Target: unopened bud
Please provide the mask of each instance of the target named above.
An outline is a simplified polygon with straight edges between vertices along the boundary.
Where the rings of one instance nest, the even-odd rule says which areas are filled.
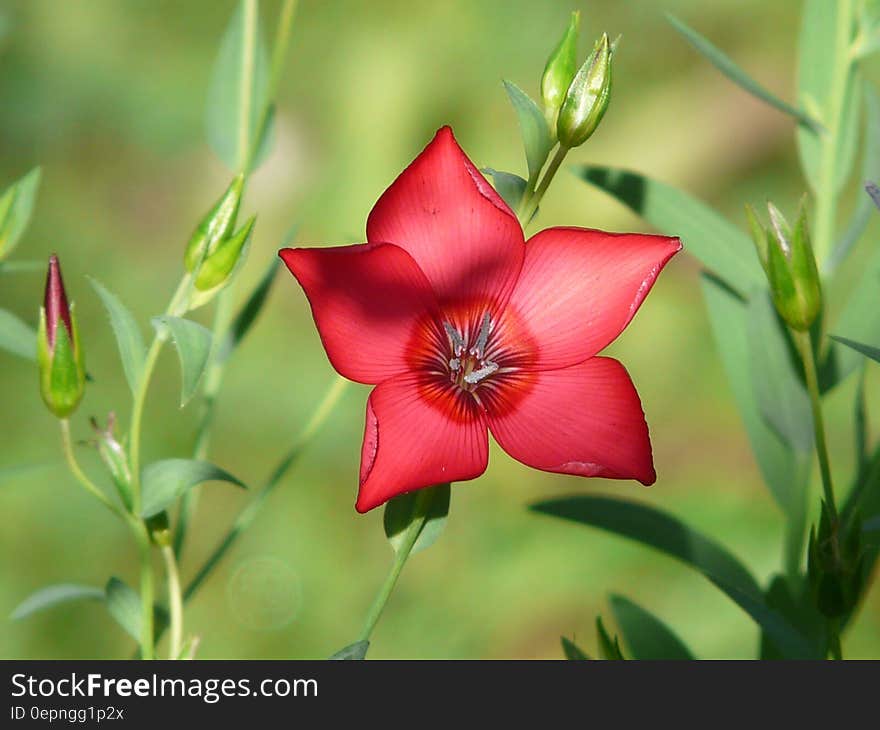
[[[196,275],[195,288],[201,291],[207,291],[223,283],[231,274],[239,260],[252,232],[255,222],[255,216],[252,216],[242,227],[238,232],[221,241],[217,248],[205,258]]]
[[[574,77],[568,89],[560,110],[557,122],[557,137],[562,147],[571,148],[579,146],[594,133],[606,111],[610,98],[612,75],[611,70],[612,48],[607,34],[603,34],[595,45],[592,53]]]
[[[550,129],[555,133],[558,113],[577,70],[577,48],[580,14],[578,10],[571,14],[570,22],[566,31],[556,48],[548,59],[541,80],[541,90],[545,113]]]
[[[186,271],[190,273],[194,273],[202,261],[207,258],[216,250],[220,243],[230,235],[234,228],[239,207],[244,184],[244,174],[239,174],[233,180],[223,195],[200,222],[191,237],[186,249],[184,260]]]
[[[73,306],[68,302],[57,256],[53,254],[49,261],[43,307],[41,307],[38,336],[38,360],[41,394],[47,406],[58,418],[66,418],[75,410],[83,395],[85,383],[84,361],[78,334]]]

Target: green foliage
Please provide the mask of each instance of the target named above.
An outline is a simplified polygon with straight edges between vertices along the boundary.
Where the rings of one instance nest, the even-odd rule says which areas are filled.
[[[73,584],[57,584],[42,588],[30,595],[15,608],[10,615],[10,620],[19,620],[38,612],[52,608],[56,606],[75,601],[88,600],[104,600],[104,593],[101,589],[89,586]]]
[[[426,490],[420,490],[404,494],[394,498],[387,503],[384,512],[383,523],[386,536],[395,552],[400,552],[408,529],[414,520],[424,518],[424,523],[411,549],[411,553],[415,553],[432,545],[438,538],[445,527],[450,505],[451,488],[449,483],[427,488],[432,494],[428,509],[424,515],[418,511],[418,500]]]
[[[100,297],[108,313],[121,358],[124,372],[132,393],[136,393],[140,384],[146,351],[141,332],[133,315],[118,298],[95,279],[91,278],[91,283]]]
[[[222,481],[246,488],[244,483],[226,471],[208,462],[188,459],[167,459],[149,464],[142,473],[142,499],[141,516],[146,518],[156,515],[171,505],[190,488],[207,481]]]
[[[878,347],[854,341],[847,338],[833,335],[830,335],[832,339],[858,352],[876,362],[880,362],[880,347]]]
[[[105,604],[108,611],[113,618],[124,631],[136,641],[140,640],[142,621],[141,601],[136,591],[119,578],[111,576],[105,588]]]
[[[512,82],[504,81],[504,85],[519,122],[527,163],[530,180],[536,179],[546,161],[552,147],[553,143],[546,120],[539,106],[524,92]]]
[[[572,641],[564,637],[560,637],[561,644],[564,655],[567,660],[590,660],[591,658]]]
[[[623,660],[625,659],[620,648],[617,635],[611,638],[602,621],[601,616],[597,616],[596,621],[597,636],[600,656],[605,660]]]
[[[41,177],[41,171],[39,167],[32,170],[5,190],[0,195],[0,262],[7,257],[19,243],[30,221],[35,204],[38,189]]]
[[[0,348],[25,359],[34,361],[36,357],[37,345],[36,333],[33,329],[15,315],[4,309],[0,309]]]
[[[330,660],[364,660],[368,651],[370,645],[370,641],[362,640],[349,645],[343,648],[329,657]]]
[[[658,618],[643,608],[623,596],[611,595],[610,602],[615,618],[621,629],[625,641],[634,659],[676,659],[691,660],[695,658],[688,648],[675,633]]]
[[[160,333],[167,327],[175,344],[179,357],[182,376],[181,407],[185,406],[196,392],[201,378],[208,363],[212,345],[212,336],[211,331],[199,324],[190,320],[172,316],[165,315],[153,318],[153,325]]]
[[[484,168],[482,172],[492,177],[492,181],[496,191],[510,208],[516,212],[520,204],[527,186],[527,181],[515,174],[496,170],[492,168]]]
[[[780,111],[793,117],[814,134],[822,133],[822,126],[818,121],[802,110],[797,108],[778,98],[753,79],[730,58],[716,47],[707,39],[671,14],[667,14],[667,19],[678,32],[702,55],[729,79],[753,96],[761,100]]]

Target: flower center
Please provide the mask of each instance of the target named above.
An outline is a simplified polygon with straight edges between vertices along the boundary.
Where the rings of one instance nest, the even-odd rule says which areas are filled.
[[[499,370],[499,365],[488,358],[487,348],[494,326],[490,315],[487,311],[483,316],[480,325],[472,341],[467,331],[461,331],[448,321],[443,323],[448,339],[450,351],[448,365],[450,382],[467,392],[473,392],[485,381]]]

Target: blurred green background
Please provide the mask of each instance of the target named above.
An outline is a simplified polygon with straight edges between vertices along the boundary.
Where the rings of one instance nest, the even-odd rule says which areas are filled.
[[[543,62],[574,9],[581,9],[585,36],[620,33],[613,102],[598,134],[570,158],[631,167],[694,192],[741,224],[743,203],[772,198],[783,210],[792,209],[805,188],[798,171],[792,122],[729,84],[677,36],[662,16],[669,9],[709,37],[782,98],[793,98],[799,2],[747,0],[576,3],[494,0],[433,2],[306,0],[300,6],[281,89],[275,149],[250,184],[244,211],[260,213],[254,246],[235,295],[239,300],[259,277],[292,223],[300,223],[298,241],[311,244],[361,242],[367,213],[379,194],[443,124],[449,123],[476,164],[521,172],[524,167],[515,118],[500,83],[507,77],[535,96]],[[739,555],[763,581],[780,566],[782,516],[762,485],[713,345],[698,285],[699,266],[682,254],[665,271],[638,316],[610,351],[625,363],[639,389],[650,425],[659,479],[654,487],[531,472],[493,447],[488,473],[476,481],[454,486],[450,520],[439,544],[412,559],[373,637],[375,658],[560,658],[559,635],[574,636],[587,651],[596,647],[592,624],[612,591],[625,594],[664,618],[701,657],[754,657],[758,632],[749,619],[706,580],[671,560],[613,536],[528,513],[530,501],[572,493],[606,493],[645,500],[689,521]],[[41,163],[43,178],[34,220],[14,259],[41,259],[54,250],[61,256],[69,293],[77,304],[89,371],[96,378],[73,421],[75,437],[88,438],[88,415],[128,417],[129,399],[108,321],[84,275],[93,275],[128,302],[146,331],[150,317],[162,311],[180,275],[183,246],[198,218],[225,185],[229,175],[204,142],[204,98],[219,40],[235,4],[231,0],[178,3],[171,0],[7,0],[0,5],[0,186]],[[202,636],[201,658],[321,658],[353,640],[391,560],[378,509],[364,517],[353,511],[366,388],[353,385],[310,450],[187,610],[186,631]],[[39,400],[35,369],[28,363],[0,351],[0,467],[49,461],[54,465],[0,485],[0,658],[125,657],[134,644],[97,604],[71,604],[13,624],[5,618],[23,597],[49,582],[103,585],[112,573],[136,585],[136,551],[124,527],[111,519],[61,468],[58,426]],[[212,452],[215,461],[252,484],[260,483],[302,426],[334,375],[324,355],[299,286],[283,271],[264,314],[230,366],[219,406]],[[175,353],[166,347],[150,396],[144,446],[145,460],[188,454],[197,408],[177,409],[179,376]],[[562,173],[544,202],[536,227],[564,224],[623,230],[650,230],[611,199]],[[249,497],[222,484],[206,488],[181,570],[188,578]],[[836,481],[844,487],[851,471],[851,377],[828,400]],[[42,272],[0,277],[0,305],[34,324],[42,292]],[[843,642],[848,658],[880,655],[880,597],[876,589]],[[878,234],[876,221],[843,272],[841,291],[831,293],[832,312]],[[261,16],[271,29],[279,3],[266,1]],[[99,462],[83,447],[81,460],[97,475]],[[879,383],[875,367],[867,386],[875,404]]]

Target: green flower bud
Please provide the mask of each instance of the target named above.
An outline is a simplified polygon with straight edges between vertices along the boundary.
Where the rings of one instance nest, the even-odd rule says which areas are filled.
[[[191,237],[186,249],[184,260],[186,271],[193,274],[200,263],[214,252],[222,241],[228,237],[234,229],[244,185],[244,174],[239,174],[233,180],[223,195],[200,222]]]
[[[611,70],[612,48],[607,34],[603,34],[595,45],[592,53],[574,77],[569,87],[559,112],[556,129],[559,142],[563,147],[572,148],[579,146],[594,133],[606,111],[610,98],[612,75]]]
[[[73,306],[68,303],[57,255],[50,256],[43,306],[40,310],[37,355],[41,394],[50,411],[60,418],[67,418],[77,407],[84,393],[85,377],[84,361]]]
[[[169,547],[172,543],[172,537],[170,529],[170,525],[167,511],[163,511],[152,516],[146,520],[146,526],[152,542],[159,547]]]
[[[547,61],[541,81],[541,90],[545,114],[550,128],[555,134],[557,115],[577,70],[577,44],[578,40],[580,15],[579,11],[575,11],[571,15],[569,26],[556,48]]]
[[[794,229],[790,227],[783,215],[772,203],[767,203],[771,225],[769,229],[762,226],[750,206],[745,208],[759,259],[767,277],[772,298],[777,311],[787,324],[797,331],[805,331],[812,325],[821,310],[822,302],[820,278],[810,242],[804,202],[800,207]]]
[[[230,275],[238,262],[255,224],[255,216],[252,216],[237,233],[223,240],[215,250],[205,258],[199,270],[195,280],[195,288],[201,291],[207,291],[222,284]]]

